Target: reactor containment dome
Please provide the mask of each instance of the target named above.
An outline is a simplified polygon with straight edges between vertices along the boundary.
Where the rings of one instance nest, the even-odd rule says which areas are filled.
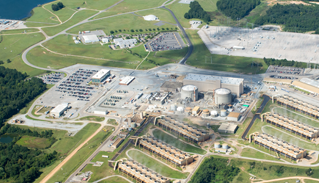
[[[232,95],[230,90],[225,88],[220,88],[215,90],[215,104],[219,105],[220,104],[228,104],[232,102]]]
[[[196,86],[192,85],[186,85],[182,87],[181,92],[181,98],[184,99],[189,98],[193,101],[197,101],[198,99],[198,88]]]

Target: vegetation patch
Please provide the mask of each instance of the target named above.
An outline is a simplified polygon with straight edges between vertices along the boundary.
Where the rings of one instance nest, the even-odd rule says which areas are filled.
[[[50,140],[45,138],[33,137],[28,136],[24,136],[20,138],[16,143],[16,144],[30,148],[36,148],[43,149],[49,147],[51,144]]]
[[[83,120],[94,121],[101,122],[105,120],[105,117],[93,116],[87,116],[83,117],[77,120]]]
[[[283,66],[296,67],[303,68],[307,68],[307,63],[294,61],[295,60],[289,61],[285,59],[281,59],[277,60],[279,59],[269,58],[264,58],[264,62],[269,66],[272,65]]]
[[[109,119],[108,118],[107,123],[113,125],[118,125],[118,124],[115,119]]]
[[[240,19],[244,17],[250,13],[256,6],[260,4],[260,0],[219,0],[217,3],[217,8],[227,16],[232,18],[234,20]]]
[[[187,19],[197,18],[201,19],[205,22],[208,23],[210,20],[210,15],[205,11],[204,10],[199,3],[200,2],[194,1],[190,3],[190,10],[186,13],[185,13],[184,17]]]

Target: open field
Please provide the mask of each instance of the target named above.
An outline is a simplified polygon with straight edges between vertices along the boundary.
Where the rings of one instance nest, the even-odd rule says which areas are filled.
[[[206,69],[216,70],[223,71],[248,74],[263,73],[267,70],[268,66],[264,63],[263,59],[255,58],[243,57],[233,56],[221,55],[211,54],[208,50],[206,46],[198,35],[196,30],[186,30],[186,31],[192,42],[194,47],[193,53],[187,61],[187,64],[196,67]],[[262,64],[262,67],[251,67],[251,62],[257,62]]]
[[[23,73],[25,73],[25,72],[30,76],[35,76],[45,72],[41,70],[35,69],[27,65],[22,61],[21,54],[25,49],[34,44],[41,41],[42,40],[44,40],[44,36],[40,33],[34,33],[36,34],[25,35],[27,34],[11,35],[0,35],[2,38],[2,40],[0,44],[0,59],[5,63],[2,66],[13,69],[15,69]],[[7,59],[11,59],[11,63],[7,63]]]
[[[52,27],[49,27],[43,28],[43,30],[48,36],[52,36],[62,31],[79,22],[97,13],[97,11],[89,10],[83,10],[78,12],[70,19],[70,20],[60,25]]]
[[[95,19],[105,17],[122,13],[135,11],[137,10],[141,10],[145,9],[158,7],[162,5],[166,0],[160,0],[156,1],[152,0],[153,1],[137,0],[123,0],[125,1],[112,8],[102,13],[95,17],[93,18]]]
[[[77,120],[83,120],[94,121],[101,122],[105,120],[105,117],[93,116],[87,116],[83,117]]]
[[[132,34],[143,33],[154,32],[156,31],[148,31],[144,30],[149,28],[153,29],[162,28],[167,28],[175,30],[176,26],[169,24],[165,24],[161,26],[154,25],[158,21],[146,21],[141,17],[137,15],[129,14],[123,14],[125,15],[121,15],[104,19],[86,23],[73,28],[67,32],[76,34],[80,31],[89,30],[103,30],[107,35],[110,34],[110,31],[121,30],[125,34]],[[141,31],[137,32],[136,30],[140,30],[138,29],[142,29],[142,32]],[[131,29],[135,30],[133,31],[135,32],[131,32]]]
[[[61,23],[57,20],[57,18],[56,17],[46,10],[43,8],[41,7],[37,7],[33,9],[33,15],[25,21],[28,21],[24,24],[29,27],[33,27],[48,26]]]
[[[64,182],[69,176],[71,174],[99,147],[101,142],[103,142],[112,132],[110,129],[109,132],[100,131],[100,132],[95,136],[85,145],[65,164],[48,182],[56,182],[57,180],[61,182]],[[105,128],[111,129],[113,127],[107,127]]]
[[[152,158],[151,158],[136,150],[132,150],[128,152],[129,156],[130,156],[136,161],[151,169],[160,174],[166,177],[174,178],[179,179],[183,179],[187,177],[187,175],[186,173],[182,173],[172,169],[169,167],[161,163],[160,163]]]
[[[276,161],[281,161],[276,158],[260,152],[253,149],[248,148],[244,148],[242,151],[241,156],[245,157],[249,157],[253,158],[262,159]]]
[[[110,178],[109,178],[98,183],[127,183],[129,182],[124,179],[120,177],[112,177]]]
[[[49,146],[50,146],[50,142],[49,139],[45,138],[34,137],[28,136],[24,136],[16,142],[16,144],[30,148],[36,148],[43,149]]]
[[[299,112],[296,112],[289,109],[283,108],[281,106],[279,107],[275,107],[273,108],[273,112],[292,119],[300,122],[303,123],[307,124],[314,127],[318,127],[319,123],[319,121],[312,118],[308,116],[303,115]]]
[[[118,125],[118,124],[115,119],[109,119],[108,118],[107,123],[113,125]]]
[[[19,34],[24,33],[24,31],[27,33],[35,32],[39,32],[39,29],[33,28],[28,28],[24,29],[19,29],[13,30],[15,29],[11,30],[3,30],[2,29],[1,34],[17,34],[15,33]]]
[[[44,6],[44,7],[59,17],[60,21],[64,22],[69,19],[76,10],[71,9],[67,7],[65,7],[57,11],[53,11],[51,5],[52,7],[52,3],[48,4]],[[55,3],[53,3],[53,4],[57,4]]]
[[[154,137],[163,141],[183,151],[191,153],[204,154],[207,152],[201,149],[185,143],[169,135],[164,132],[160,131],[162,130],[155,129],[153,132]]]

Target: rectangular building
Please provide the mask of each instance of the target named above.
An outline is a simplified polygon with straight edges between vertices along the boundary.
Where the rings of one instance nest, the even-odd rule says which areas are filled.
[[[240,113],[238,112],[230,112],[228,116],[227,115],[227,120],[232,121],[238,121],[240,118]]]
[[[123,138],[117,138],[117,140],[113,143],[114,144],[110,147],[115,148],[119,147],[124,140]]]
[[[102,82],[109,76],[110,76],[110,70],[104,69],[102,69],[96,73],[91,79],[92,79],[92,83],[94,83],[98,84]]]
[[[125,77],[120,79],[119,85],[128,85],[136,78],[133,76],[127,76]]]
[[[276,138],[276,137],[263,133],[264,134],[259,134],[255,136],[253,140],[255,144],[256,144],[270,150],[274,151],[279,154],[291,159],[296,160],[306,157],[307,154],[305,149],[300,148],[282,140]]]
[[[190,155],[187,153],[180,150],[153,137],[144,137],[140,139],[137,139],[136,145],[139,145],[139,147],[142,147],[152,153],[154,153],[162,158],[163,158],[179,166],[187,165],[193,162],[194,158]]]
[[[95,35],[83,35],[83,41],[81,42],[86,43],[92,43],[99,42],[99,40],[97,36]]]
[[[183,137],[192,141],[196,143],[205,141],[205,140],[209,139],[210,134],[208,132],[200,130],[196,128],[182,122],[175,121],[175,120],[169,117],[165,117],[161,118],[158,118],[156,122],[156,124],[163,128],[164,129],[175,132],[176,133],[179,135],[183,136]]]
[[[230,123],[222,123],[218,129],[218,132],[223,133],[230,133],[234,134],[236,130],[238,127],[236,124]]]
[[[212,91],[219,88],[225,88],[229,89],[233,93],[239,96],[243,93],[244,90],[243,85],[244,79],[240,78],[224,77],[208,75],[192,74],[187,74],[183,81],[183,85],[194,85],[198,87],[199,91]]]
[[[53,117],[58,118],[64,113],[64,111],[68,109],[68,103],[63,103],[58,105],[56,107],[50,111],[50,115]]]

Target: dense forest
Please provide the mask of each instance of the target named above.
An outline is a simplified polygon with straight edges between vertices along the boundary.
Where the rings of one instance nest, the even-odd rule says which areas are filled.
[[[269,65],[286,66],[294,67],[305,68],[307,67],[307,63],[294,61],[292,60],[293,61],[289,61],[285,59],[283,59],[279,60],[271,58],[264,58],[264,62],[269,66]]]
[[[43,92],[46,88],[46,84],[43,83],[41,79],[37,78],[27,79],[27,74],[24,74],[14,69],[10,69],[0,66],[0,86],[1,90],[0,101],[0,127],[4,126],[3,125],[3,121],[9,118],[16,113],[37,96]]]
[[[261,25],[266,24],[280,24],[284,25],[284,30],[289,31],[296,32],[294,31],[300,32],[313,31],[318,29],[319,27],[319,8],[316,6],[306,6],[301,4],[297,5],[295,4],[283,5],[277,4],[273,6],[268,10],[267,9],[266,15],[262,16],[255,21],[255,24]]]
[[[236,167],[231,166],[227,166],[227,159],[222,159],[211,157],[210,158],[205,160],[195,174],[190,182],[191,183],[213,183],[220,182],[222,183],[231,182],[234,178],[240,171],[240,169]]]
[[[194,1],[190,3],[190,10],[186,13],[184,15],[185,18],[188,19],[196,18],[201,19],[205,22],[207,23],[211,21],[210,16],[206,11],[204,11],[200,4],[196,1]]]
[[[216,5],[217,5],[218,10],[219,10],[223,13],[228,17],[230,17],[234,20],[237,20],[237,18],[241,19],[242,18],[249,14],[256,6],[260,4],[260,0],[219,0]]]

